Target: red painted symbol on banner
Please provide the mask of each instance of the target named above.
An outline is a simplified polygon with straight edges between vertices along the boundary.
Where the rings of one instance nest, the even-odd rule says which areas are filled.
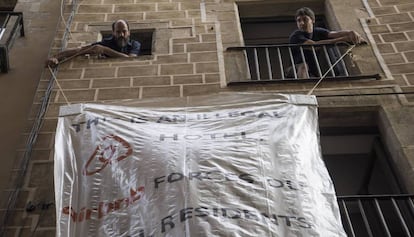
[[[118,162],[126,158],[132,154],[132,148],[130,144],[126,141],[120,137],[115,135],[109,135],[104,137],[101,143],[96,148],[94,152],[90,157],[85,165],[83,172],[84,175],[89,176],[99,172],[105,168],[109,163],[109,165],[114,162]],[[92,166],[91,163],[95,163],[95,170]]]

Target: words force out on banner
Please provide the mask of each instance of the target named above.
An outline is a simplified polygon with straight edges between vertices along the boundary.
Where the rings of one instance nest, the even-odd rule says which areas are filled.
[[[345,236],[341,223],[335,194],[330,177],[322,161],[319,146],[316,103],[296,104],[293,96],[251,95],[224,95],[222,104],[216,102],[211,106],[192,106],[155,108],[107,105],[83,104],[78,114],[60,116],[55,145],[55,176],[58,236],[291,236]]]

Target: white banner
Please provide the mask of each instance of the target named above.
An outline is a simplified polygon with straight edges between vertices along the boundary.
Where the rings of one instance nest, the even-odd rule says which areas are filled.
[[[55,145],[55,178],[57,221],[57,236],[128,236],[141,237],[158,236],[193,237],[208,236],[346,236],[341,223],[334,187],[322,160],[319,142],[316,98],[312,96],[297,95],[247,94],[230,94],[148,102],[125,103],[121,105],[82,104],[62,107],[57,129]]]

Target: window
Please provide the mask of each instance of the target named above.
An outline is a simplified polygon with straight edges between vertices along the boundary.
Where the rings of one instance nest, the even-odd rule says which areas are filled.
[[[326,112],[321,112],[321,147],[324,160],[333,182],[337,193],[339,206],[344,227],[349,236],[411,236],[414,232],[414,214],[413,195],[403,194],[407,192],[392,161],[390,154],[382,141],[380,132],[375,124],[371,125],[367,124],[361,126],[351,121],[352,117],[359,117],[354,120],[374,121],[376,114],[362,113],[357,114],[353,113],[343,113],[336,111],[331,119],[330,124],[342,124],[338,126],[326,126],[323,121],[327,121]]]
[[[353,63],[351,56],[347,55],[341,57],[351,45],[345,43],[335,44],[293,45],[289,44],[289,37],[292,32],[297,29],[296,23],[294,17],[296,9],[306,5],[313,9],[317,15],[315,26],[319,27],[330,28],[324,15],[325,7],[322,2],[316,2],[309,5],[300,3],[276,4],[278,3],[258,3],[240,2],[238,6],[239,8],[239,14],[244,43],[244,47],[231,47],[227,50],[235,50],[244,51],[250,76],[243,81],[260,82],[305,81],[310,80],[300,80],[308,77],[312,79],[317,80],[322,77],[338,80],[345,79],[379,79],[379,74],[362,75],[357,65]],[[309,66],[308,76],[301,76],[293,57],[296,51]]]
[[[154,29],[138,29],[140,30],[131,29],[130,32],[130,38],[139,41],[141,44],[141,51],[140,55],[150,55],[152,54],[153,42]],[[102,38],[105,38],[111,36],[111,31],[103,31],[101,32]]]

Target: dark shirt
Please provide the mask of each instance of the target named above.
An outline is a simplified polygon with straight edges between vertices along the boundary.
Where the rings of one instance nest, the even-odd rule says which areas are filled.
[[[306,42],[307,40],[318,41],[328,39],[328,35],[330,31],[324,28],[316,27],[314,27],[314,29],[312,33],[305,32],[300,30],[297,30],[292,33],[289,38],[289,43],[292,44],[302,44]],[[319,75],[318,74],[318,73],[313,53],[311,50],[306,50],[304,47],[304,52],[306,63],[307,63],[309,68],[309,72],[315,76]],[[299,47],[292,49],[292,52],[295,64],[299,64],[303,62],[303,60]]]
[[[105,38],[101,41],[93,44],[97,44],[105,46],[110,48],[114,50],[128,55],[130,54],[134,54],[139,55],[140,51],[141,45],[138,41],[133,40],[129,40],[126,46],[122,47],[119,47],[116,41],[115,37],[111,36],[107,38]]]

